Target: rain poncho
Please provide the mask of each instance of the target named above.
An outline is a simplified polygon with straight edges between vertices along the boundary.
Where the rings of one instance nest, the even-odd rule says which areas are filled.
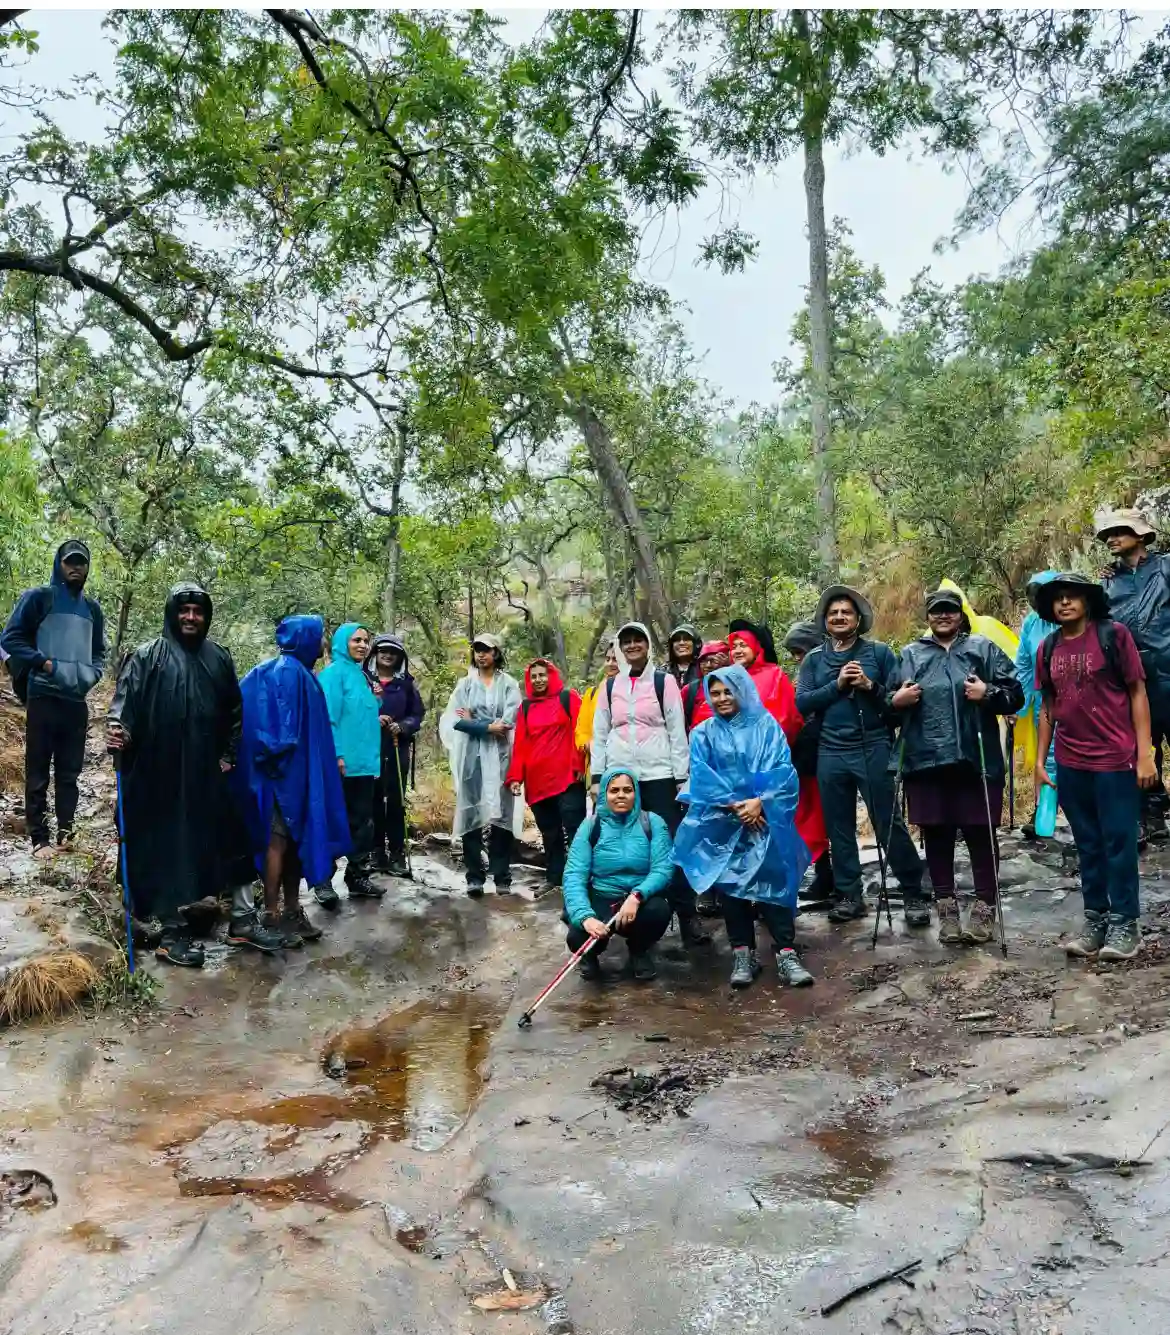
[[[764,707],[752,679],[742,667],[735,665],[709,673],[703,684],[707,692],[714,681],[727,683],[740,706],[736,715],[726,720],[714,714],[691,733],[690,780],[678,799],[690,808],[675,837],[675,860],[697,892],[716,888],[723,894],[795,908],[798,885],[810,861],[809,850],[794,826],[800,785],[783,731]],[[730,808],[733,803],[755,797],[762,801],[766,827],[761,831],[748,830]]]
[[[274,803],[278,803],[299,855],[304,875],[311,886],[331,878],[337,858],[350,852],[350,836],[335,747],[324,695],[311,669],[321,652],[324,623],[320,616],[295,615],[284,618],[277,627],[276,639],[281,655],[256,666],[241,682],[244,709],[243,730],[236,781],[256,867],[260,870],[270,841]]]
[[[493,824],[519,835],[524,810],[504,784],[510,759],[516,718],[522,701],[517,680],[497,668],[489,685],[485,684],[477,668],[472,666],[454,689],[439,722],[440,739],[447,750],[456,793],[453,835],[457,837]],[[502,719],[510,730],[499,738],[483,730],[492,720]],[[461,726],[457,712],[462,709],[470,712],[473,731]]]
[[[180,908],[222,889],[225,862],[239,851],[226,845],[232,828],[226,778],[220,770],[220,760],[234,761],[240,732],[241,692],[229,651],[204,637],[189,646],[180,636],[177,614],[181,603],[198,602],[203,608],[210,628],[213,601],[200,586],[188,583],[173,587],[165,605],[163,635],[130,653],[121,669],[108,719],[129,734],[122,761],[122,789],[128,881],[136,916],[175,923]]]
[[[1056,624],[1045,620],[1032,609],[1025,618],[1020,631],[1018,647],[1014,658],[1016,675],[1024,694],[1024,705],[1019,714],[1021,722],[1017,731],[1017,742],[1023,749],[1026,772],[1031,773],[1035,766],[1040,707],[1042,703],[1042,692],[1035,686],[1036,659],[1039,648],[1045,637],[1058,629]],[[1060,572],[1052,570],[1036,573],[1028,582],[1028,586],[1048,584],[1057,578]],[[1050,750],[1050,768],[1054,779],[1054,753]]]
[[[378,776],[381,768],[381,731],[379,719],[379,698],[373,691],[371,682],[360,664],[349,656],[349,641],[362,626],[354,621],[342,625],[334,632],[331,643],[332,662],[317,677],[325,697],[337,755],[345,763],[345,778]]]
[[[530,663],[525,673],[525,700],[518,712],[510,764],[505,781],[523,784],[528,805],[560,794],[582,777],[584,766],[574,737],[581,703],[576,691],[565,691],[559,670],[549,659],[539,658]],[[532,690],[531,671],[536,664],[544,665],[548,674],[548,686],[545,695],[535,696]]]

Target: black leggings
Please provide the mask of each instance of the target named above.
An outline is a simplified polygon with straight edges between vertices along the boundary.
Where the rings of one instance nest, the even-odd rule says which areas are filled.
[[[373,846],[378,855],[388,850],[391,857],[400,857],[404,854],[406,834],[406,816],[404,800],[410,765],[410,746],[406,743],[398,751],[399,777],[395,775],[395,747],[383,748],[381,773],[376,783],[373,804]]]
[[[633,922],[626,928],[615,928],[613,932],[626,940],[630,953],[634,955],[645,953],[663,936],[670,922],[673,910],[665,895],[655,895],[643,902]],[[569,949],[574,952],[583,946],[589,934],[582,927],[570,926],[566,938]],[[617,910],[623,901],[618,899],[595,915],[602,921],[607,922]],[[606,949],[612,936],[598,942],[592,953],[601,953]]]
[[[743,947],[756,948],[755,920],[757,916],[763,920],[778,950],[792,948],[795,943],[795,918],[791,909],[777,904],[740,899],[722,892],[720,896],[729,943],[734,948]]]

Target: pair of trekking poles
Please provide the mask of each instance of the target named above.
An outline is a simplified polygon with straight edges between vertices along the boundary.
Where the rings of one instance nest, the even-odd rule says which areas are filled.
[[[886,849],[883,849],[881,830],[875,825],[875,839],[878,855],[880,886],[878,903],[870,949],[876,950],[882,911],[884,905],[889,930],[893,932],[893,922],[888,889],[886,857],[898,816],[903,777],[904,743],[904,737],[900,741],[892,805],[886,835]],[[982,727],[977,732],[981,776],[992,854],[992,862],[995,890],[997,923],[1003,957],[1007,959],[1008,951],[1003,916],[1002,899],[998,870],[998,845],[991,811]],[[872,820],[877,821],[877,808],[873,799],[869,765],[870,754],[865,745],[865,724],[861,703],[857,700],[857,710],[863,749],[863,766],[865,773],[865,798]]]

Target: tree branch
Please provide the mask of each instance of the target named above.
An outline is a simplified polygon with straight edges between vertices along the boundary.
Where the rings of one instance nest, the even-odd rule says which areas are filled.
[[[593,145],[606,115],[613,107],[613,91],[630,66],[636,46],[640,14],[640,9],[633,10],[624,50],[617,64],[607,77],[599,92],[601,103],[595,116],[580,157],[570,177],[570,181],[574,181],[588,162]]]

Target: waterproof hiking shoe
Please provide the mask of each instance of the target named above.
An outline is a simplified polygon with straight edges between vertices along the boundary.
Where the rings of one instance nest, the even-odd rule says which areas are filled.
[[[653,958],[650,952],[635,953],[630,951],[630,960],[634,981],[653,981],[657,976],[657,969]]]
[[[760,967],[754,952],[748,947],[735,947],[733,951],[733,967],[729,983],[732,988],[746,988],[754,982],[760,971]]]
[[[1086,910],[1083,924],[1078,935],[1065,943],[1065,952],[1067,956],[1077,958],[1096,958],[1106,941],[1109,930],[1109,925],[1105,915]]]
[[[298,905],[296,909],[291,911],[286,910],[282,916],[280,926],[280,930],[285,933],[294,933],[300,936],[303,942],[315,942],[321,939],[324,932],[308,918],[304,908]]]
[[[1122,961],[1132,959],[1138,954],[1141,946],[1140,928],[1137,919],[1110,923],[1108,929],[1105,941],[1099,952],[1098,959],[1103,962],[1108,961]]]
[[[679,929],[682,942],[685,946],[696,946],[709,944],[712,939],[710,935],[702,926],[697,915],[689,915],[685,917],[679,917]]]
[[[928,900],[906,899],[904,906],[904,919],[908,928],[925,928],[930,926],[930,909]]]
[[[411,878],[412,874],[404,856],[398,855],[393,858],[388,860],[386,869],[388,875],[399,878]]]
[[[497,878],[494,878],[495,893],[499,895],[508,895],[512,894],[512,877],[502,878]]]
[[[173,929],[166,929],[156,952],[157,957],[175,965],[191,968],[201,968],[204,963],[204,951],[202,946],[193,942],[184,932]]]
[[[803,987],[812,985],[815,981],[813,975],[805,968],[794,950],[787,948],[776,952],[777,969],[781,980],[785,985],[795,987]]]
[[[967,927],[962,930],[962,941],[967,944],[978,945],[988,944],[996,939],[996,914],[995,907],[978,900],[973,905],[970,912]]]
[[[382,871],[388,871],[390,865],[390,861],[385,850],[377,850],[371,857],[372,866],[377,870]]]
[[[351,876],[347,873],[346,882],[350,899],[358,898],[381,899],[386,893],[385,889],[374,884],[367,871],[362,870]]]
[[[592,982],[599,982],[602,978],[602,971],[600,958],[595,947],[581,957],[578,966],[578,972],[585,981]]]
[[[271,930],[261,925],[258,913],[252,913],[243,918],[231,918],[225,940],[228,945],[236,947],[250,947],[266,953],[275,953],[283,947],[284,939],[280,932]]]
[[[828,912],[827,917],[830,922],[841,923],[864,918],[868,912],[867,908],[860,894],[856,897],[838,894]]]
[[[485,883],[481,880],[472,880],[467,882],[467,896],[474,898],[479,898],[483,896],[485,892]]]
[[[696,902],[696,912],[700,918],[709,919],[720,917],[721,912],[718,894],[712,890],[698,894]]]
[[[958,903],[954,895],[936,898],[936,907],[939,929],[938,937],[940,944],[959,944],[963,939]]]
[[[316,902],[322,907],[331,911],[336,911],[340,909],[342,901],[331,881],[325,881],[311,888]]]
[[[286,925],[282,915],[265,913],[262,919],[262,923],[266,930],[280,937],[283,949],[299,949],[304,947],[304,941],[298,932]]]

